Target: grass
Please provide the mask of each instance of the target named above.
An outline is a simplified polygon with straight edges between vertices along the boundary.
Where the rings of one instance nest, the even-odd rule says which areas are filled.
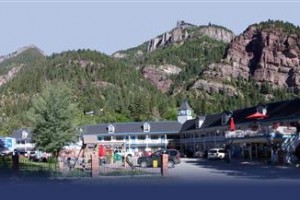
[[[124,169],[117,169],[119,170],[115,170],[107,172],[100,172],[99,175],[102,176],[126,176],[143,175],[149,175],[154,173],[152,173],[148,172],[137,169],[126,170]]]

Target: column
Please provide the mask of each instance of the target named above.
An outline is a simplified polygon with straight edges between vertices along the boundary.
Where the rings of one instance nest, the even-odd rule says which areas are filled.
[[[162,154],[161,157],[162,161],[161,168],[161,174],[162,176],[166,176],[167,175],[168,167],[168,154]]]

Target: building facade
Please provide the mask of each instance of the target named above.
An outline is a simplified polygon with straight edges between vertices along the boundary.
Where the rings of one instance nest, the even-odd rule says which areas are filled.
[[[229,148],[233,157],[247,159],[272,159],[277,156],[278,150],[285,151],[286,154],[294,154],[292,151],[296,152],[300,142],[300,137],[292,137],[294,138],[286,148],[281,145],[297,133],[295,124],[300,120],[300,100],[298,99],[291,100],[271,103],[264,105],[260,104],[256,106],[232,111],[227,111],[222,113],[203,116],[199,116],[184,123],[180,132],[180,151],[192,156],[194,152],[201,151],[207,151],[212,148]]]
[[[152,152],[161,148],[173,148],[180,149],[180,132],[183,123],[184,123],[188,120],[192,119],[192,110],[188,104],[188,103],[185,99],[180,106],[178,110],[178,114],[177,121],[163,121],[159,122],[155,121],[138,122],[118,123],[109,123],[94,125],[86,126],[81,128],[84,143],[88,145],[100,145],[111,146],[115,148],[125,148],[129,152],[133,152],[135,153],[147,151],[151,151]]]

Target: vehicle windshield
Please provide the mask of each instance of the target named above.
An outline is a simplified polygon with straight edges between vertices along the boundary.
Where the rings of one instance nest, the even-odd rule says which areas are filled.
[[[210,150],[209,153],[217,153],[217,150]]]
[[[161,152],[159,151],[154,152],[152,155],[155,156],[160,156]]]

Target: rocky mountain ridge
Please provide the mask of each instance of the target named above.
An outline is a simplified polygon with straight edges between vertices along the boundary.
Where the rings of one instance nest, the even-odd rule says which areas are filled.
[[[267,28],[261,29],[254,25],[247,28],[242,34],[234,38],[232,42],[229,45],[226,53],[226,57],[218,63],[212,63],[203,73],[203,77],[206,79],[211,79],[221,81],[229,81],[233,79],[241,78],[248,81],[251,79],[256,81],[258,84],[267,83],[271,85],[275,88],[289,88],[293,90],[299,91],[300,87],[300,68],[299,64],[300,52],[300,36],[294,33],[287,33],[280,27]]]
[[[14,52],[7,55],[0,55],[0,63],[6,60],[17,56],[25,51],[29,50],[30,49],[34,49],[38,51],[39,51],[39,53],[45,56],[47,55],[40,49],[36,46],[32,44],[31,45],[25,46],[20,48]]]

